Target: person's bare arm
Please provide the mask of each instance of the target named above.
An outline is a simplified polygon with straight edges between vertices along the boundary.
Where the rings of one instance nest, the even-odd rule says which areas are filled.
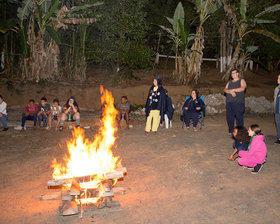
[[[59,105],[57,108],[57,116],[59,117],[61,113],[59,109]]]
[[[228,89],[229,82],[228,82],[225,87],[224,90],[224,92],[228,94],[232,94],[233,90],[232,89]]]

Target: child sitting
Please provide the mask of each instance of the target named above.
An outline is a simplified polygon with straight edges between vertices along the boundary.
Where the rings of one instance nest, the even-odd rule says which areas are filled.
[[[51,124],[53,120],[57,121],[56,128],[57,131],[59,126],[60,120],[60,118],[62,109],[60,105],[59,104],[59,100],[54,98],[53,103],[51,107],[51,111],[49,117],[49,125],[48,129],[52,128],[51,127]]]
[[[121,99],[121,103],[120,101],[117,105],[118,112],[119,112],[117,116],[118,124],[118,125],[120,128],[120,124],[121,120],[125,120],[126,122],[126,129],[129,129],[129,117],[130,105],[127,101],[127,96],[122,96]]]
[[[38,125],[41,129],[41,121],[43,121],[43,127],[46,128],[47,128],[47,120],[50,113],[50,106],[47,102],[47,98],[46,97],[42,97],[41,100],[40,105],[39,103],[37,118],[38,116]]]
[[[228,160],[233,161],[238,157],[239,150],[240,151],[247,151],[248,149],[248,145],[250,142],[250,137],[246,128],[242,126],[239,126],[235,127],[232,133],[232,136],[234,140],[233,147],[234,150],[228,158]]]
[[[238,159],[238,163],[243,166],[250,168],[254,168],[255,169],[251,172],[254,174],[258,173],[261,169],[265,160],[267,152],[267,148],[264,141],[264,136],[261,132],[261,128],[256,124],[252,124],[249,128],[248,132],[250,137],[251,137],[249,146],[248,147],[248,151],[239,151],[239,153],[238,153],[241,158]]]
[[[33,120],[33,125],[35,129],[37,121],[38,106],[33,99],[30,99],[28,104],[25,109],[25,111],[22,115],[21,125],[22,129],[23,131],[24,129],[26,120]]]
[[[61,115],[60,125],[59,130],[62,131],[63,129],[64,120],[65,121],[67,120],[72,121],[76,121],[76,127],[79,128],[80,126],[80,117],[79,108],[74,96],[71,96],[67,101],[65,105],[63,107],[63,112]]]

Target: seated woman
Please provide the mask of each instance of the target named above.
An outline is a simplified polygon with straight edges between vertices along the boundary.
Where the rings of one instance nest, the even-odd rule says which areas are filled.
[[[242,126],[238,126],[236,127],[235,127],[232,133],[232,136],[234,140],[233,147],[234,150],[233,151],[228,158],[228,160],[233,161],[238,157],[239,150],[240,151],[246,151],[248,150],[248,146],[250,142],[250,137],[246,128]]]
[[[79,108],[74,96],[71,96],[67,101],[65,105],[63,107],[63,112],[61,115],[60,125],[59,130],[62,131],[63,129],[64,120],[65,121],[67,120],[72,121],[76,121],[76,126],[77,128],[80,127],[80,117]]]
[[[197,90],[192,90],[190,98],[187,99],[184,104],[182,110],[183,112],[182,117],[183,115],[183,119],[186,125],[185,130],[189,130],[190,122],[191,118],[193,122],[193,130],[196,131],[197,131],[197,126],[199,113],[202,111],[205,106],[204,102],[199,98]]]

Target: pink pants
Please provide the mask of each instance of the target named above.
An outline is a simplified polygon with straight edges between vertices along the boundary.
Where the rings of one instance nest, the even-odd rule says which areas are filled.
[[[258,163],[261,164],[262,164],[262,163],[259,158],[258,158],[253,155],[248,155],[248,152],[246,151],[239,151],[239,153],[238,153],[241,158],[238,159],[238,163],[243,166],[251,167],[255,167]]]

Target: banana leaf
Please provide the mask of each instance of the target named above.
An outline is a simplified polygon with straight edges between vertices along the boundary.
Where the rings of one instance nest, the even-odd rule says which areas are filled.
[[[60,39],[57,32],[52,28],[54,27],[48,26],[45,27],[50,36],[53,38],[57,45],[60,45],[61,43]]]
[[[71,13],[75,12],[82,10],[85,10],[91,7],[103,5],[101,4],[104,4],[104,2],[100,1],[96,2],[91,2],[79,5],[80,6],[75,6],[70,9],[67,13],[68,14],[73,14]]]
[[[274,40],[275,42],[280,43],[280,36],[278,36],[278,35],[271,32],[267,30],[258,29],[254,29],[250,31],[256,33],[261,34],[270,38]]]
[[[246,20],[246,16],[247,6],[247,0],[241,0],[240,5],[240,13],[242,20]]]
[[[178,35],[180,35],[180,29],[178,21],[180,20],[180,21],[184,27],[184,10],[181,2],[179,2],[175,10],[173,18],[173,31]]]
[[[27,33],[26,28],[22,27],[21,29],[20,27],[18,34],[19,34],[20,44],[22,51],[22,55],[23,53],[24,58],[29,58],[30,56],[30,48],[28,44],[27,43]]]
[[[33,1],[31,0],[24,0],[22,4],[22,7],[19,7],[17,10],[17,14],[18,18],[22,21],[28,18],[28,17],[32,11],[33,7]]]
[[[267,8],[265,8],[265,10],[255,16],[255,17],[259,17],[263,15],[268,13],[272,13],[280,10],[280,4],[276,4],[276,5],[271,6]]]
[[[51,8],[48,12],[43,18],[42,20],[42,24],[46,24],[47,20],[51,17],[58,8],[58,7],[60,3],[60,1],[58,0],[56,0],[52,7]]]
[[[6,21],[0,24],[0,33],[6,33],[8,31],[13,31],[17,32],[18,28],[16,25],[19,23],[19,20],[15,18],[10,18],[12,19],[9,19]]]
[[[172,37],[176,35],[173,31],[174,30],[169,29],[171,28],[166,28],[165,26],[159,25],[159,27],[169,33]]]
[[[173,27],[174,22],[172,18],[168,17],[166,17],[166,18]]]

